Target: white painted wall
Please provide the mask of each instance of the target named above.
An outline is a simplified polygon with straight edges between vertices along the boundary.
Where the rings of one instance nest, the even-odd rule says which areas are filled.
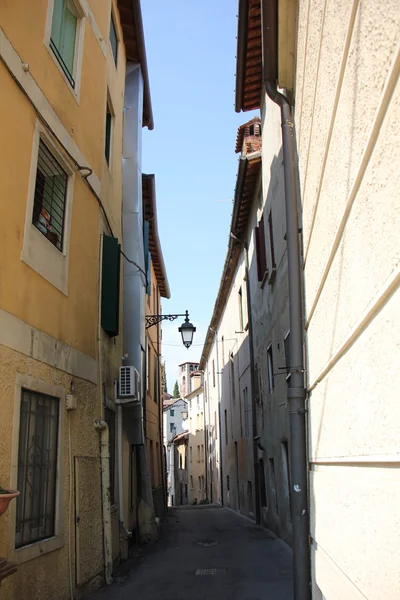
[[[343,599],[393,600],[400,597],[400,511],[400,427],[400,403],[396,383],[400,360],[400,269],[400,153],[399,138],[400,126],[399,45],[400,23],[398,2],[329,0],[323,5],[312,0],[299,0],[299,16],[295,119],[298,145],[304,232],[308,381],[311,526],[314,598]]]

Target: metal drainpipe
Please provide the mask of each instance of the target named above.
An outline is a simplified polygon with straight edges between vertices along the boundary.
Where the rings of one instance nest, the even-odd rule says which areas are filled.
[[[103,529],[103,548],[104,556],[105,576],[106,582],[109,586],[114,581],[112,576],[113,570],[112,543],[111,512],[110,491],[110,461],[109,438],[109,431],[107,423],[101,420],[96,420],[94,424],[95,428],[100,431],[100,448],[101,470],[102,492]]]
[[[299,244],[297,190],[297,178],[295,156],[296,152],[292,109],[286,97],[277,91],[277,0],[262,0],[263,65],[265,90],[270,99],[280,107],[281,113],[285,193],[287,239],[290,332],[290,361],[291,385],[287,391],[290,427],[290,453],[291,487],[290,492],[293,535],[294,600],[307,600],[311,599],[310,578],[309,534],[307,448],[306,441],[305,400],[306,394],[304,382],[303,333],[303,319],[301,285],[301,264]]]

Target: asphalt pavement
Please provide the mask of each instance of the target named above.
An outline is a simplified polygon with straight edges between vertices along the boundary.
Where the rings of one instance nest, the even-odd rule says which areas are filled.
[[[250,520],[228,509],[214,506],[170,508],[166,520],[161,525],[159,542],[136,549],[133,556],[121,566],[114,579],[114,583],[90,596],[91,600],[293,600],[292,585],[292,557],[290,548],[273,534],[257,526]]]

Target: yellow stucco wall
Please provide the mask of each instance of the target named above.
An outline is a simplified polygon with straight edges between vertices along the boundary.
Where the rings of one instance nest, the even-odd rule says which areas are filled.
[[[400,121],[399,48],[400,21],[397,2],[329,0],[325,3],[306,0],[299,2],[299,17],[295,119],[297,135],[303,215],[308,363],[310,484],[312,559],[315,600],[343,598],[394,599],[400,597],[399,562],[395,550],[400,544],[398,451],[400,445],[398,392],[394,385],[400,359],[398,339],[400,306],[400,223],[399,172],[400,156],[398,138]]]
[[[149,456],[148,464],[152,478],[152,487],[156,488],[163,485],[163,461],[161,460],[162,438],[160,441],[160,421],[162,428],[161,373],[159,373],[160,390],[159,391],[159,401],[156,402],[154,396],[154,390],[157,389],[158,382],[154,383],[154,358],[158,352],[161,356],[161,331],[160,334],[160,348],[158,348],[157,330],[157,326],[153,326],[146,330],[146,335],[149,342],[150,350],[149,373],[149,389],[147,390],[146,407],[146,429],[148,456]],[[146,297],[146,314],[159,314],[160,296],[157,287],[157,283],[154,269],[152,261],[151,268],[151,294]],[[160,362],[158,362],[158,366],[157,375],[160,368]],[[150,447],[152,447],[153,458],[151,456]]]
[[[99,460],[99,435],[92,425],[95,419],[103,418],[104,390],[111,405],[114,400],[114,386],[122,356],[122,336],[111,339],[101,330],[99,344],[99,275],[101,271],[100,236],[111,233],[94,194],[77,171],[74,176],[70,244],[68,255],[68,296],[21,260],[35,128],[50,122],[56,126],[49,134],[64,154],[80,155],[93,171],[92,181],[106,210],[114,235],[121,239],[122,173],[122,134],[125,58],[123,42],[119,44],[118,67],[115,66],[109,43],[111,0],[80,2],[85,12],[81,78],[79,94],[76,98],[69,88],[44,42],[49,1],[7,0],[2,3],[0,37],[7,42],[0,46],[0,52],[9,52],[0,66],[1,159],[0,164],[0,237],[3,243],[0,258],[0,317],[11,323],[9,332],[1,332],[0,353],[0,484],[10,486],[13,470],[11,463],[13,445],[18,441],[12,425],[19,418],[14,409],[17,374],[31,375],[44,383],[62,386],[67,395],[74,380],[78,409],[69,413],[63,410],[59,452],[63,452],[63,460],[58,477],[63,477],[63,508],[64,542],[63,547],[18,565],[18,572],[1,585],[1,598],[6,600],[69,599],[67,534],[69,496],[68,423],[70,419],[73,472],[73,506],[79,494],[82,516],[80,526],[81,533],[75,557],[75,514],[72,514],[72,575],[75,586],[77,564],[82,585],[101,582],[103,575],[103,546]],[[10,556],[9,539],[16,527],[12,508],[0,520],[0,556]],[[106,161],[104,153],[106,104],[108,96],[114,115],[110,166]],[[118,510],[113,516],[113,538],[114,558],[119,554]],[[21,61],[30,65],[22,78],[22,91],[13,78],[12,68],[20,69]],[[129,479],[129,463],[124,460],[124,485],[128,497]],[[124,440],[124,457],[129,461],[129,446]],[[87,381],[73,375],[74,369],[82,372]],[[122,34],[116,9],[116,24],[121,41]],[[122,279],[121,275],[121,309],[120,329],[122,329]],[[68,373],[56,367],[68,363]],[[100,374],[105,387],[96,383]],[[134,523],[134,508],[129,523]],[[11,55],[6,44],[12,44]]]

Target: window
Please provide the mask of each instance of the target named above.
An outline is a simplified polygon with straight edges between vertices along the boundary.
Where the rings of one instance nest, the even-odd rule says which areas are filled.
[[[278,515],[279,514],[278,507],[276,489],[276,481],[275,474],[274,459],[270,457],[269,462],[270,475],[271,485],[271,493],[272,495],[274,512]]]
[[[192,456],[193,452],[192,450],[192,446],[190,446],[190,451],[189,456],[191,464],[192,462]]]
[[[268,379],[268,383],[269,391],[270,395],[273,391],[274,387],[274,380],[273,361],[272,348],[272,344],[270,344],[267,349],[267,357]]]
[[[193,476],[190,476],[190,482],[191,490],[193,490]]]
[[[179,458],[179,468],[181,469],[183,468],[182,464],[183,465],[182,453],[181,455],[180,453]]]
[[[252,485],[252,481],[248,480],[247,483],[247,492],[248,504],[248,508],[249,512],[253,512],[254,509],[253,504],[253,498]]]
[[[256,252],[257,262],[257,266],[258,280],[263,282],[267,268],[266,257],[265,240],[264,221],[262,216],[257,228],[256,226],[255,231]]]
[[[291,384],[291,378],[290,367],[291,369],[290,360],[290,329],[285,336],[284,339],[285,362],[286,370],[286,381],[289,388]]]
[[[77,32],[78,16],[74,5],[71,0],[54,0],[54,4],[51,28],[50,47],[57,59],[71,86],[75,89],[74,71],[76,42]]]
[[[110,36],[109,36],[112,52],[114,59],[115,64],[117,67],[118,49],[118,41],[117,32],[114,20],[113,14],[111,14],[110,29]]]
[[[281,444],[282,467],[283,479],[283,486],[285,495],[288,500],[289,498],[289,489],[290,475],[289,460],[288,445],[287,441],[283,441]]]
[[[266,490],[265,477],[264,462],[263,458],[259,458],[259,470],[260,492],[260,496],[261,506],[266,508],[268,507]]]
[[[228,474],[226,477],[226,484],[227,490],[229,493],[230,489],[230,479]]]
[[[112,115],[110,107],[108,103],[107,101],[106,115],[105,136],[105,155],[108,166],[110,163],[111,138],[112,122]]]
[[[272,212],[270,211],[268,219],[269,236],[270,248],[270,255],[271,271],[270,275],[272,278],[272,274],[275,274],[276,270],[276,266],[274,250],[273,231]]]
[[[115,412],[110,409],[105,408],[105,420],[108,426],[109,434],[109,449],[110,457],[109,455],[110,471],[110,498],[111,504],[115,504]]]
[[[244,435],[245,437],[249,437],[250,433],[250,413],[251,409],[249,405],[248,398],[248,389],[246,386],[243,390],[243,397],[244,419]]]
[[[173,433],[175,429],[175,424],[176,423],[172,422],[170,424],[170,433]]]
[[[242,291],[242,287],[240,287],[238,294],[238,298],[239,316],[239,330],[242,331],[243,331],[244,324],[243,317],[243,304]]]
[[[42,140],[40,140],[39,145],[37,169],[34,196],[32,221],[33,225],[62,253],[63,247],[66,196],[67,190],[68,176],[57,160],[56,160]]]
[[[213,387],[215,387],[215,363],[213,359],[212,364],[212,373],[213,383]]]
[[[154,457],[153,446],[153,442],[151,439],[149,444],[150,448],[150,468],[151,482],[153,489],[154,487]]]
[[[55,535],[56,491],[59,415],[59,399],[25,389],[21,389],[20,425],[18,455],[18,481],[17,485],[20,495],[17,499],[15,547],[20,548],[34,542],[48,538]]]
[[[201,483],[201,476],[198,476],[198,480],[199,490],[200,491],[202,490]]]
[[[204,462],[204,445],[201,445],[201,461]]]
[[[150,355],[151,353],[149,341],[147,339],[146,348],[147,349],[146,356],[146,391],[148,392],[150,391],[149,384],[150,377],[149,373],[150,367]]]
[[[154,402],[158,403],[158,360],[156,355],[154,355],[153,362],[153,398]]]
[[[235,403],[235,395],[236,397],[235,390],[235,377],[234,362],[234,358],[232,352],[230,355],[230,377],[231,395],[233,403],[234,405]]]
[[[224,411],[224,415],[225,433],[225,444],[228,444],[228,427],[227,414],[227,410]]]
[[[200,445],[197,445],[197,462],[200,462]]]
[[[174,409],[170,409],[170,416],[173,417],[174,417]]]

